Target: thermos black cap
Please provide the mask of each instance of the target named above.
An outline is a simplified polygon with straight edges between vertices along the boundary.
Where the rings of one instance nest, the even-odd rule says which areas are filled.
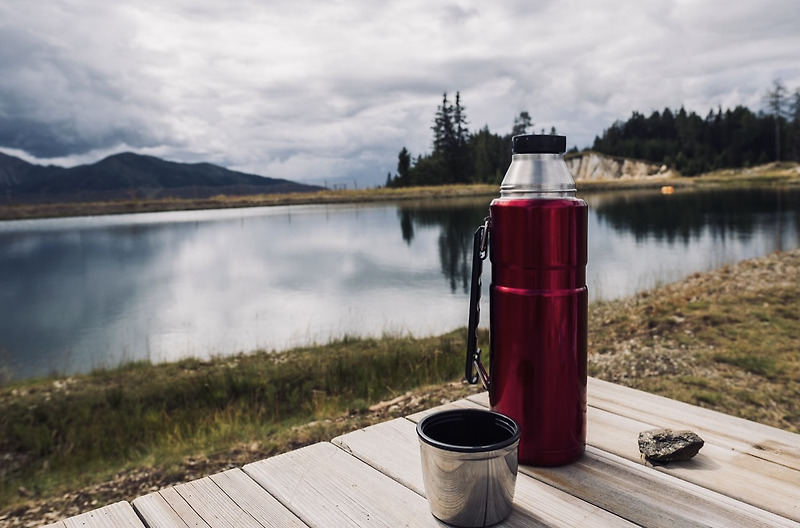
[[[512,138],[512,154],[549,153],[560,154],[566,152],[566,136],[556,135],[517,135]]]

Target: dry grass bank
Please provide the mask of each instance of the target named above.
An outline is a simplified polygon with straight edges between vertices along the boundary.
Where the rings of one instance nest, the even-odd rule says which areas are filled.
[[[744,261],[706,273],[697,273],[682,281],[622,300],[592,304],[589,334],[590,348],[590,375],[614,382],[795,432],[800,432],[800,264],[800,249],[772,254],[764,258]]]
[[[45,416],[68,391],[93,399],[110,422],[115,407],[156,426],[173,415],[160,410],[164,403],[141,401],[127,384],[121,389],[114,379],[131,380],[141,394],[157,395],[164,377],[149,369],[161,368],[175,391],[212,407],[199,431],[174,422],[166,429],[165,442],[140,442],[123,459],[85,459],[92,448],[89,444],[68,478],[43,462],[31,460],[36,454],[1,452],[5,492],[0,505],[0,528],[41,524],[119,500],[131,499],[157,489],[241,465],[359,428],[461,398],[480,389],[459,382],[463,360],[465,330],[425,340],[388,338],[380,340],[351,339],[325,347],[295,351],[278,356],[257,356],[206,362],[185,362],[168,368],[138,365],[127,371],[107,372],[72,380],[44,380],[0,389],[0,416],[5,416],[10,405],[34,406],[27,420]],[[800,431],[800,325],[800,249],[735,264],[622,300],[590,305],[590,375],[795,432]],[[277,408],[262,378],[268,375],[280,377],[286,399],[295,401],[296,414]],[[373,361],[404,368],[393,381],[374,379]],[[351,362],[359,362],[364,394],[353,392]],[[328,390],[306,375],[310,370],[323,371],[328,378]],[[30,464],[21,479],[8,473],[10,463]],[[406,361],[411,353],[421,352],[426,359]],[[277,413],[286,419],[270,423],[264,419]],[[285,363],[285,377],[275,367]],[[322,360],[328,355],[335,357],[329,364]]]
[[[173,198],[124,200],[99,202],[36,204],[0,204],[0,220],[77,216],[87,216],[185,210],[217,209],[287,205],[373,202],[446,197],[497,196],[499,191],[496,185],[476,184],[415,187],[396,189],[383,188],[350,190],[330,190],[308,193],[271,194],[243,196],[217,196],[206,199],[183,199]],[[656,178],[581,181],[577,183],[579,191],[588,192],[661,187],[666,185],[675,187],[737,185],[800,185],[800,166],[796,163],[784,162],[767,164],[755,168],[722,170],[691,178]]]
[[[205,199],[192,199],[172,198],[127,200],[100,202],[37,204],[22,204],[0,205],[0,220],[77,216],[87,216],[172,211],[237,208],[291,205],[373,202],[446,197],[490,196],[497,194],[497,188],[492,185],[455,185],[388,189],[330,190],[308,193],[265,194],[260,195],[230,196],[221,195]]]

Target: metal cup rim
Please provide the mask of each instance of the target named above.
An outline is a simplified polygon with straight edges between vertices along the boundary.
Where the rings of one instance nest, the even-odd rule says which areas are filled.
[[[521,428],[512,418],[498,412],[482,409],[451,409],[430,414],[421,419],[417,424],[416,428],[419,439],[426,444],[445,451],[464,453],[483,453],[503,449],[512,446],[520,440]],[[464,445],[448,443],[432,438],[426,431],[431,425],[437,425],[451,421],[463,421],[470,420],[483,420],[485,424],[501,428],[508,432],[508,437],[502,441],[481,445]]]

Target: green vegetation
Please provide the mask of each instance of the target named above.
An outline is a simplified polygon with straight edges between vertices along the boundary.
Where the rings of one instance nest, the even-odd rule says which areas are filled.
[[[414,390],[425,405],[433,406],[462,387],[441,392],[443,386],[462,377],[465,330],[438,337],[421,339],[388,336],[380,339],[346,339],[326,345],[278,353],[261,352],[210,361],[189,360],[165,365],[133,364],[84,376],[24,381],[3,387],[0,371],[0,518],[15,505],[33,498],[44,501],[95,483],[144,472],[185,478],[186,459],[216,459],[216,471],[242,459],[234,453],[257,446],[248,456],[263,458],[389,418],[366,410],[374,404]],[[728,267],[619,301],[593,303],[590,309],[590,375],[792,431],[800,431],[800,363],[797,326],[800,309],[800,252],[794,250]],[[365,201],[495,193],[496,186],[474,185],[331,192],[319,194],[320,201]],[[796,165],[773,165],[765,171],[723,171],[690,180],[717,185],[752,180],[797,181]],[[219,206],[241,207],[257,205],[255,197],[217,197]],[[176,209],[188,208],[183,200],[153,203],[161,211],[164,203],[174,203]],[[119,500],[123,491],[99,500]],[[286,195],[260,198],[287,200]],[[707,210],[700,203],[692,210]],[[756,191],[749,199],[758,203]]]
[[[594,304],[590,321],[590,349],[600,352],[590,362],[590,374],[650,392],[796,432],[800,431],[800,367],[798,321],[800,310],[800,284],[797,280],[800,263],[800,250],[774,254],[758,261],[746,261],[706,274],[699,274],[679,283],[641,294],[632,299]]]
[[[330,190],[315,192],[246,195],[238,196],[219,195],[209,198],[134,198],[127,200],[83,202],[72,202],[0,205],[0,220],[73,216],[81,216],[187,210],[216,209],[269,206],[312,204],[353,203],[374,202],[447,197],[489,196],[498,194],[499,190],[497,186],[474,184],[472,185],[461,185],[414,187],[395,189],[384,188],[351,190]]]
[[[741,105],[723,112],[720,106],[716,112],[711,109],[705,118],[681,108],[676,112],[666,107],[662,113],[655,111],[648,117],[636,111],[626,122],[618,121],[594,140],[593,150],[608,155],[642,159],[666,165],[687,176],[723,169],[749,167],[773,161],[788,160],[798,161],[800,154],[800,87],[790,97],[780,81],[776,80],[773,88],[765,96],[769,113],[756,113]]]
[[[284,450],[291,427],[345,413],[363,411],[368,405],[410,389],[457,379],[463,368],[465,346],[463,332],[425,339],[386,337],[379,339],[344,339],[324,346],[303,348],[282,353],[261,352],[210,361],[187,360],[172,364],[155,365],[137,363],[84,376],[23,382],[0,388],[0,453],[3,457],[3,467],[0,471],[0,505],[13,500],[20,487],[45,496],[83,483],[91,473],[100,478],[129,465],[144,465],[156,458],[160,463],[192,454],[224,450],[238,442],[271,441],[267,454]],[[323,438],[329,438],[330,431],[322,431]]]
[[[242,450],[256,460],[390,418],[370,406],[412,392],[423,408],[439,405],[442,397],[464,397],[465,386],[455,383],[462,377],[466,333],[463,329],[438,337],[347,338],[328,344],[278,353],[259,352],[207,361],[191,360],[159,365],[138,363],[82,376],[24,381],[0,388],[0,515],[33,498],[44,502],[100,482],[116,482],[89,495],[102,503],[138,496],[150,488],[117,489],[120,475],[161,474],[160,486],[187,477],[187,460],[217,461],[207,469],[215,472],[242,461]],[[593,303],[589,310],[590,375],[796,432],[800,430],[800,364],[797,325],[800,308],[800,251],[794,250],[724,268],[619,301]],[[487,345],[489,337],[483,332],[478,341]]]
[[[721,169],[750,167],[780,160],[800,161],[800,87],[790,95],[779,79],[764,96],[769,113],[755,113],[742,105],[725,111],[720,107],[703,118],[682,108],[676,111],[665,108],[663,112],[654,111],[649,117],[634,111],[630,120],[617,122],[595,139],[592,150],[610,156],[640,159],[667,166],[688,177]],[[514,135],[532,133],[535,126],[528,111],[521,111],[508,134],[492,133],[487,126],[470,133],[465,107],[458,92],[452,104],[446,92],[433,117],[432,152],[414,157],[404,146],[399,153],[396,174],[387,174],[386,187],[399,187],[469,183],[499,184],[510,162],[511,139]],[[550,127],[548,134],[557,134],[555,127]],[[574,146],[570,153],[578,151]]]
[[[469,132],[465,108],[461,103],[460,93],[456,93],[455,103],[451,103],[445,91],[441,104],[437,108],[432,126],[433,136],[431,153],[413,158],[410,152],[403,146],[398,156],[397,174],[387,174],[386,187],[399,187],[477,183],[488,184],[498,186],[509,165],[511,157],[511,139],[513,135],[524,134],[534,125],[528,112],[523,110],[516,118],[510,134],[500,135],[491,132],[486,126],[474,133]],[[551,128],[550,134],[556,134],[555,128]]]

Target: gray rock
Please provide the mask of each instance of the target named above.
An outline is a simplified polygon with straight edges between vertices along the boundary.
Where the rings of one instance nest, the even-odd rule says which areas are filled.
[[[668,429],[655,429],[646,431],[640,433],[638,439],[639,450],[649,462],[665,462],[689,460],[696,455],[705,443],[696,433],[687,430],[675,431]]]

